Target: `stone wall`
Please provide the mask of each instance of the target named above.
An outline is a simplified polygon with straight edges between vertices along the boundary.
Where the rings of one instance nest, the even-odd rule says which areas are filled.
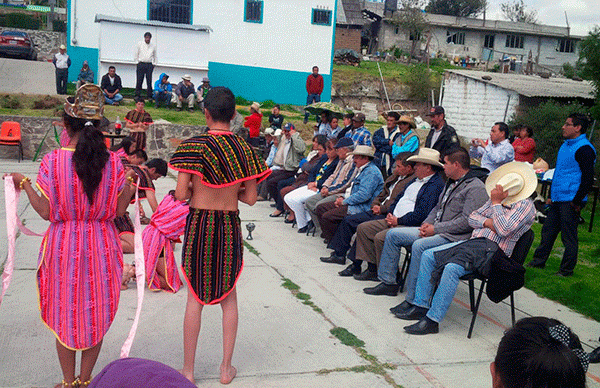
[[[21,124],[22,139],[24,155],[24,159],[31,160],[40,144],[42,144],[39,160],[45,154],[59,147],[55,139],[52,124],[58,118],[44,117],[33,117],[0,115],[0,122],[9,121],[15,121]],[[158,157],[168,160],[182,140],[202,133],[206,127],[198,126],[192,126],[164,123],[159,124],[152,124],[148,130],[147,151],[149,158],[154,158]],[[0,146],[0,158],[17,159],[17,147]],[[48,135],[42,143],[45,134],[49,130]],[[61,129],[57,128],[58,136],[60,136]]]
[[[44,61],[52,59],[52,55],[58,51],[58,47],[62,44],[66,44],[66,33],[59,32],[17,29],[26,32],[29,34],[35,45],[38,55],[38,60]],[[4,29],[9,29],[4,27],[0,27],[0,32]]]

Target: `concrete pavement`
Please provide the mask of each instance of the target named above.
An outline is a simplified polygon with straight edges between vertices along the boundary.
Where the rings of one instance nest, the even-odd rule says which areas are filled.
[[[510,324],[510,309],[506,303],[495,304],[483,297],[472,340],[466,338],[470,318],[468,288],[462,283],[437,335],[413,336],[404,333],[402,327],[408,324],[389,313],[388,308],[402,301],[404,297],[368,296],[361,289],[377,283],[360,282],[336,275],[343,266],[321,263],[317,258],[329,253],[320,239],[299,234],[280,218],[268,218],[272,209],[266,201],[252,207],[240,206],[242,223],[255,222],[251,250],[245,249],[245,268],[238,284],[240,319],[234,362],[239,376],[232,382],[231,387],[386,387],[390,386],[452,388],[491,386],[489,366],[503,332]],[[35,274],[40,238],[20,235],[17,240],[17,261],[13,280],[0,308],[0,387],[53,387],[61,378],[52,335],[39,318]],[[130,356],[156,360],[176,368],[182,367],[182,323],[187,291],[183,289],[176,294],[146,292],[139,328]],[[560,319],[578,334],[588,351],[598,346],[599,324],[556,303],[538,297],[531,291],[523,289],[516,293],[517,318],[533,315],[544,315]],[[195,374],[199,387],[217,387],[221,350],[220,308],[208,305],[204,310]],[[131,325],[136,305],[136,292],[131,285],[129,290],[122,292],[118,314],[105,339],[95,373],[117,357]],[[19,207],[22,220],[32,230],[42,232],[47,226],[23,197]],[[0,160],[0,173],[19,171],[33,178],[40,163]],[[340,327],[365,343],[362,348],[344,345],[342,340],[329,331]],[[176,183],[172,177],[156,180],[157,198],[161,199]],[[588,387],[600,387],[600,365],[591,365],[588,376]],[[0,263],[6,259],[6,240],[0,237]],[[298,294],[283,286],[285,278],[300,287]],[[0,225],[0,236],[6,236],[6,226],[3,221]],[[176,257],[180,257],[181,244],[177,244]],[[0,219],[5,220],[5,211],[2,205]],[[0,199],[4,204],[2,189]]]
[[[56,95],[56,82],[54,65],[50,62],[29,61],[18,59],[4,58],[0,58],[0,92],[7,93],[19,93],[45,95]],[[77,72],[79,75],[79,69],[70,68],[70,72]]]

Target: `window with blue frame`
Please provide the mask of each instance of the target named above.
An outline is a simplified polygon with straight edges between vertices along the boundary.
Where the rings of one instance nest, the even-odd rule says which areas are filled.
[[[325,25],[330,26],[332,22],[332,12],[331,10],[323,9],[312,9],[312,24],[321,25]]]
[[[245,3],[244,21],[258,23],[262,23],[263,15],[263,0],[246,0]]]
[[[191,13],[192,11],[191,6],[192,0],[149,0],[149,20],[153,20],[181,24],[191,24],[192,17]]]

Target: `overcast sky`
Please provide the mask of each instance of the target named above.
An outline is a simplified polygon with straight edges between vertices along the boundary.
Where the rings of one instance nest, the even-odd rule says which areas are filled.
[[[523,0],[528,10],[536,10],[538,23],[543,24],[561,26],[566,26],[565,11],[566,11],[572,35],[577,35],[584,36],[597,25],[600,25],[600,0]],[[500,9],[500,4],[513,0],[488,0],[488,7],[486,17],[490,19],[504,20],[503,19]]]

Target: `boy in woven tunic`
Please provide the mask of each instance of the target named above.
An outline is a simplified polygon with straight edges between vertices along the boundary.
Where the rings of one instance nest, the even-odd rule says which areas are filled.
[[[179,172],[175,196],[179,200],[191,197],[183,246],[182,270],[189,288],[184,323],[184,364],[181,373],[194,383],[194,363],[203,305],[221,304],[223,315],[223,358],[220,368],[220,381],[224,384],[230,383],[236,375],[236,370],[231,364],[238,324],[237,296],[235,287],[243,265],[242,258],[243,244],[238,207],[238,200],[253,206],[257,197],[257,183],[267,177],[270,172],[263,160],[257,157],[252,149],[244,140],[230,132],[230,122],[235,112],[235,97],[229,89],[217,86],[209,91],[204,100],[204,111],[208,128],[207,133],[182,141],[171,159],[170,166]]]

